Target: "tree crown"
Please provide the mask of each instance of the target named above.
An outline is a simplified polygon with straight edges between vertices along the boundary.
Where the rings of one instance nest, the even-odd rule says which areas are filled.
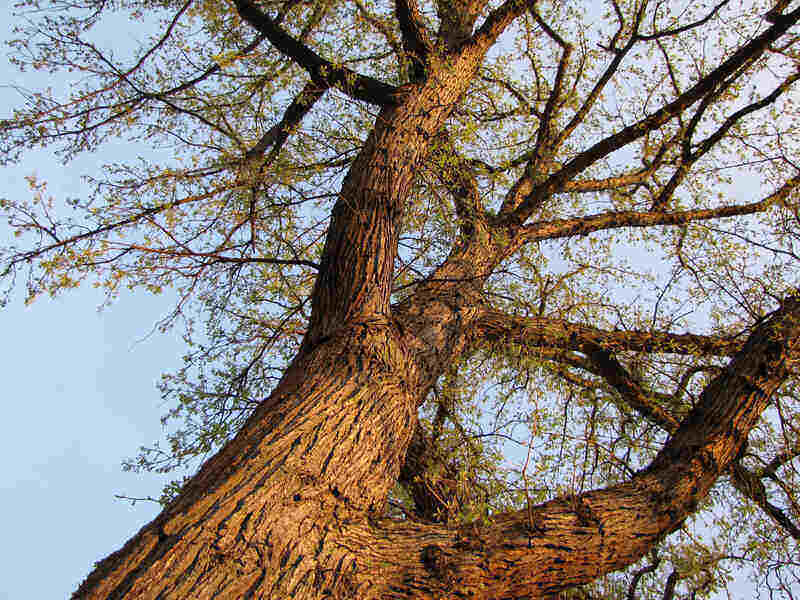
[[[790,3],[610,2],[430,2],[198,0],[23,0],[12,50],[18,68],[75,73],[75,84],[63,95],[19,89],[24,104],[1,122],[3,162],[12,163],[32,147],[49,147],[67,161],[120,139],[153,148],[155,152],[104,168],[88,180],[85,198],[51,199],[44,182],[30,176],[31,198],[1,200],[17,239],[0,253],[7,289],[23,278],[30,301],[41,293],[57,294],[89,280],[114,298],[125,286],[157,293],[172,287],[180,298],[164,327],[183,317],[190,347],[183,370],[165,375],[159,390],[170,401],[168,447],[143,448],[128,468],[168,471],[196,463],[227,441],[276,384],[294,355],[322,341],[359,300],[402,325],[420,321],[423,307],[443,303],[469,327],[416,332],[431,348],[421,361],[429,373],[418,427],[430,453],[401,473],[388,510],[399,518],[468,524],[554,497],[621,482],[648,464],[758,323],[798,286],[797,101],[799,8]],[[658,587],[660,574],[672,573],[666,584],[686,595],[712,594],[739,563],[753,564],[760,582],[775,589],[800,576],[790,557],[800,536],[796,458],[800,450],[796,379],[788,378],[749,437],[747,447],[701,508],[717,535],[714,544],[697,539],[692,523],[627,574],[596,584],[608,596]],[[386,275],[365,265],[383,254],[365,245],[361,264],[333,241],[362,157],[383,143],[386,167],[375,196],[400,188],[402,202],[390,203]],[[128,18],[148,38],[128,56],[100,45],[93,36],[108,18]],[[348,289],[341,272],[363,268],[381,292]],[[416,129],[387,133],[383,124],[405,109]],[[351,219],[369,221],[373,205],[354,199]],[[165,491],[165,501],[181,488],[178,482]],[[437,93],[441,103],[418,100]]]

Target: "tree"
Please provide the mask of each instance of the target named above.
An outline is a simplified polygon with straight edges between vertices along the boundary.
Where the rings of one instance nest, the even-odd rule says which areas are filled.
[[[707,595],[719,586],[728,560],[754,563],[770,588],[790,594],[798,564],[790,558],[799,538],[796,460],[800,447],[796,369],[800,334],[800,297],[797,290],[798,196],[796,99],[798,8],[788,1],[743,5],[612,0],[602,6],[555,2],[272,0],[23,0],[14,53],[20,68],[74,71],[80,78],[66,99],[24,90],[26,105],[2,122],[6,163],[35,146],[53,146],[67,160],[120,136],[161,149],[155,159],[109,165],[65,218],[33,176],[31,200],[3,200],[3,208],[22,242],[2,249],[8,284],[25,276],[29,297],[66,290],[89,278],[113,298],[123,286],[179,290],[180,301],[163,326],[184,318],[192,348],[184,371],[164,377],[162,393],[175,402],[168,419],[184,420],[167,449],[147,448],[130,467],[170,470],[214,451],[194,476],[166,491],[164,512],[95,568],[74,595],[78,598],[537,598],[558,594],[634,598],[668,571],[663,597]],[[92,41],[93,28],[122,13],[138,28],[157,21],[157,33],[125,61]],[[702,510],[722,528],[717,547],[692,539],[691,517]],[[632,564],[629,574],[577,589]]]

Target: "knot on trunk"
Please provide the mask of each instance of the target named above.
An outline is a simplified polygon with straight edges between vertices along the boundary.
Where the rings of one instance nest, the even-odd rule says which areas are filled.
[[[446,568],[445,554],[441,548],[437,545],[428,545],[423,547],[420,553],[421,561],[426,570],[436,575],[442,575]]]

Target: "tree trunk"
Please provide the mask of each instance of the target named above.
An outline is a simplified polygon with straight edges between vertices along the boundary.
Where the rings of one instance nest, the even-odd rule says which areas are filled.
[[[192,479],[183,493],[118,552],[103,560],[75,594],[76,598],[232,598],[265,597],[287,598],[348,597],[355,557],[339,543],[341,531],[352,518],[383,515],[387,493],[394,484],[415,424],[418,400],[413,363],[397,343],[397,332],[385,321],[358,323],[324,342],[292,365],[273,394],[249,420],[241,432]]]
[[[385,502],[400,473],[415,428],[417,410],[429,388],[453,361],[463,357],[480,324],[480,291],[488,272],[514,248],[488,236],[479,215],[468,234],[473,236],[406,302],[393,308],[390,301],[404,202],[432,140],[438,135],[497,35],[525,6],[512,3],[503,11],[495,11],[449,63],[427,67],[437,73],[402,89],[395,104],[384,106],[343,184],[333,211],[312,303],[312,316],[302,348],[271,396],[261,404],[238,435],[202,467],[177,498],[120,550],[102,561],[76,592],[74,598],[359,598],[540,598],[632,563],[683,521],[740,449],[772,392],[787,377],[788,354],[800,335],[798,301],[790,300],[776,315],[762,323],[650,467],[625,484],[495,517],[489,526],[459,528],[385,518]],[[520,230],[512,223],[506,234]]]
[[[240,433],[194,477],[180,496],[122,548],[101,562],[75,594],[74,598],[470,598],[544,597],[633,563],[686,518],[738,453],[773,391],[787,376],[800,342],[800,300],[793,298],[757,328],[726,370],[709,385],[699,403],[651,465],[627,483],[573,497],[561,498],[514,513],[496,516],[490,525],[461,528],[384,518],[384,499],[397,478],[415,426],[422,381],[395,325],[383,320],[364,321],[341,330],[293,363],[272,396],[259,408]]]
[[[399,103],[385,107],[348,174],[332,213],[319,276],[312,297],[312,318],[301,350],[273,393],[256,411],[239,434],[199,470],[177,499],[120,550],[102,561],[75,593],[75,598],[352,597],[357,561],[344,534],[349,523],[382,516],[388,492],[395,483],[416,423],[416,412],[429,383],[438,373],[425,373],[425,381],[397,326],[391,321],[390,296],[403,207],[419,163],[424,160],[428,146],[464,92],[489,43],[472,47],[440,77],[406,89]]]

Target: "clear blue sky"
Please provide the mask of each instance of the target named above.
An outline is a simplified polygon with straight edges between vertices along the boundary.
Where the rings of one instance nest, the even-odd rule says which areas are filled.
[[[116,493],[138,496],[159,495],[163,478],[121,472],[121,459],[133,456],[140,445],[150,444],[161,435],[159,417],[163,411],[155,383],[161,373],[179,365],[184,348],[178,335],[154,335],[140,342],[170,307],[170,297],[154,297],[141,292],[126,295],[104,312],[96,311],[103,296],[87,286],[54,301],[44,298],[25,308],[21,294],[0,313],[0,377],[3,383],[2,420],[4,424],[0,442],[0,528],[5,542],[0,546],[0,599],[32,600],[68,597],[97,561],[118,548],[159,510],[154,503],[128,503],[114,498]],[[50,192],[58,199],[79,194],[83,188],[79,175],[96,169],[99,159],[84,156],[76,165],[64,166],[44,152],[34,152],[17,168],[0,170],[0,197],[28,194],[24,176],[34,173],[48,181]],[[42,77],[21,77],[8,66],[5,45],[0,62],[0,84],[41,85]],[[5,87],[0,88],[0,117],[6,117],[19,101],[15,92]],[[11,23],[9,3],[1,3],[0,22]],[[4,242],[10,233],[4,220],[0,224],[0,237]],[[119,31],[108,30],[107,35],[120,35]]]

